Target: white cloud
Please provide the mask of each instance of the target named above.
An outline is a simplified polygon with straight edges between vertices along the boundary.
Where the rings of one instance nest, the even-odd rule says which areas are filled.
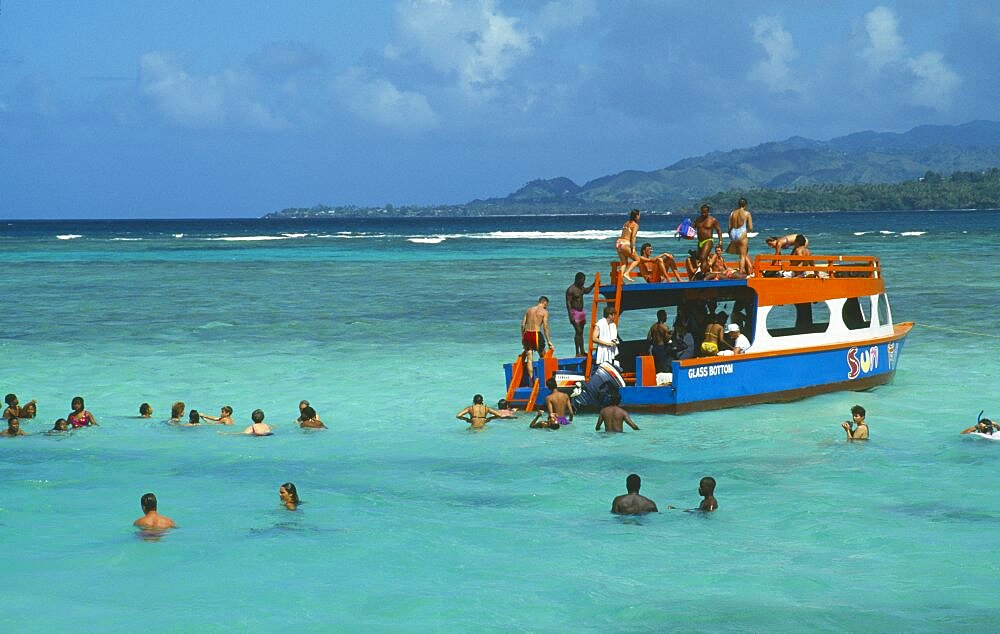
[[[905,56],[905,47],[902,39],[898,32],[898,22],[894,13],[888,7],[880,6],[867,13],[864,18],[865,26],[868,37],[868,45],[861,53],[862,57],[874,66],[875,70],[880,69],[888,64],[900,61]]]
[[[773,16],[760,16],[752,24],[755,41],[763,47],[766,53],[766,59],[759,62],[749,71],[748,77],[752,80],[761,81],[775,91],[787,91],[796,89],[790,76],[789,62],[798,56],[791,34],[783,28],[780,18]]]
[[[892,10],[881,5],[865,15],[865,26],[869,44],[860,53],[862,59],[877,73],[891,74],[910,87],[908,94],[911,104],[942,110],[948,108],[952,102],[952,93],[961,83],[961,78],[946,63],[942,54],[936,51],[927,51],[918,55],[908,55],[906,43],[898,32],[898,20]]]
[[[532,36],[516,17],[506,15],[497,10],[492,0],[480,0],[473,2],[452,2],[448,0],[407,0],[397,5],[396,13],[402,44],[391,46],[386,52],[391,56],[400,56],[400,48],[412,50],[419,59],[428,63],[437,71],[454,77],[460,87],[468,93],[483,93],[488,95],[496,84],[507,79],[512,68],[533,52]]]
[[[909,68],[917,78],[911,90],[912,101],[917,104],[941,110],[945,109],[951,105],[951,95],[961,82],[959,76],[947,67],[941,54],[936,52],[928,52],[909,60]]]
[[[350,111],[360,118],[407,133],[417,133],[436,128],[440,122],[424,95],[414,92],[401,90],[385,79],[368,77],[361,69],[354,68],[338,77],[333,87],[339,99]]]
[[[256,82],[244,71],[228,69],[216,75],[198,76],[189,74],[181,65],[174,54],[167,52],[150,52],[142,55],[139,61],[139,92],[152,102],[167,120],[182,127],[195,128],[212,128],[235,124],[271,130],[283,129],[290,125],[283,116],[253,97],[257,90]]]

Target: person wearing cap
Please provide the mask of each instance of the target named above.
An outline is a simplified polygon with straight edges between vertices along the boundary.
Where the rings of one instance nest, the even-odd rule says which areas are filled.
[[[746,353],[750,346],[750,343],[746,336],[742,334],[739,325],[734,323],[730,323],[727,328],[726,334],[727,344],[731,346],[732,350],[724,350],[717,353],[721,356],[737,355]]]

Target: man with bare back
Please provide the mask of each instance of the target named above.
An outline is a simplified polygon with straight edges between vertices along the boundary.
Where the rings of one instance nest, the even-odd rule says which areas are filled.
[[[563,425],[569,424],[573,419],[574,413],[570,397],[565,393],[558,390],[555,378],[549,378],[546,382],[546,387],[550,390],[550,394],[545,398],[545,407],[551,417],[555,419],[558,424]]]
[[[700,208],[700,215],[693,223],[697,231],[698,249],[700,259],[702,263],[702,272],[707,272],[708,269],[707,262],[709,256],[712,252],[714,246],[713,241],[713,232],[718,235],[719,242],[718,246],[722,247],[723,237],[721,226],[715,217],[710,214],[710,206],[704,203]]]
[[[638,431],[638,427],[631,418],[628,412],[620,406],[621,398],[619,394],[615,393],[610,398],[610,403],[600,410],[598,419],[595,427],[595,431],[601,431],[602,424],[606,432],[619,433],[623,431],[623,422],[628,424],[632,429]]]
[[[583,298],[584,294],[592,291],[594,284],[584,287],[586,277],[583,272],[577,272],[573,284],[568,287],[565,293],[565,299],[569,320],[574,329],[574,341],[576,349],[575,354],[583,357],[586,353],[584,346],[584,336],[586,321]]]
[[[541,357],[547,348],[554,350],[549,331],[547,306],[550,300],[545,296],[541,296],[537,304],[527,309],[523,317],[521,325],[523,352],[523,359],[527,366],[529,382],[533,382],[532,352],[537,351]]]

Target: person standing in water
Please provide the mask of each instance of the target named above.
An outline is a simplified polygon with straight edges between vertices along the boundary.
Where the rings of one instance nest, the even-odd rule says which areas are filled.
[[[747,210],[747,200],[741,196],[738,201],[738,206],[729,215],[728,227],[730,242],[725,252],[739,255],[738,270],[749,277],[754,271],[748,253],[748,232],[753,231],[752,216]]]
[[[98,424],[93,415],[85,409],[84,399],[80,396],[76,396],[71,401],[71,407],[73,411],[67,416],[68,423],[74,428],[78,428],[88,426],[97,426]]]
[[[613,501],[611,509],[611,513],[625,515],[640,515],[659,511],[654,501],[639,494],[641,483],[641,479],[639,475],[635,474],[630,474],[626,480],[627,494],[616,496]]]
[[[851,408],[852,417],[852,421],[845,421],[841,424],[846,433],[848,440],[869,440],[869,429],[865,420],[866,410],[861,405],[856,405]]]
[[[586,314],[584,310],[584,294],[593,291],[594,284],[584,287],[586,277],[583,272],[577,272],[573,283],[566,289],[565,298],[569,321],[574,329],[575,354],[583,357],[586,353],[584,346],[584,335],[586,323]]]
[[[300,502],[295,485],[290,482],[286,482],[279,487],[279,498],[282,505],[288,510],[294,511],[301,502]]]
[[[463,409],[456,414],[456,418],[469,423],[472,429],[482,429],[492,417],[501,417],[501,413],[485,405],[482,394],[475,394],[473,400],[473,404]]]
[[[151,493],[146,493],[141,498],[140,503],[144,515],[138,519],[133,523],[134,526],[145,529],[162,530],[176,527],[175,523],[171,518],[158,514],[157,507],[157,500],[155,494]]]

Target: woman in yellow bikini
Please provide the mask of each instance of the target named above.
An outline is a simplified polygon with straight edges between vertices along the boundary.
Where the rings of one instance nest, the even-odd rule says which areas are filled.
[[[629,220],[624,223],[621,235],[616,241],[615,246],[622,269],[622,282],[626,283],[630,281],[629,276],[630,272],[639,264],[639,258],[636,252],[636,238],[639,225],[640,211],[634,208],[630,213]]]

